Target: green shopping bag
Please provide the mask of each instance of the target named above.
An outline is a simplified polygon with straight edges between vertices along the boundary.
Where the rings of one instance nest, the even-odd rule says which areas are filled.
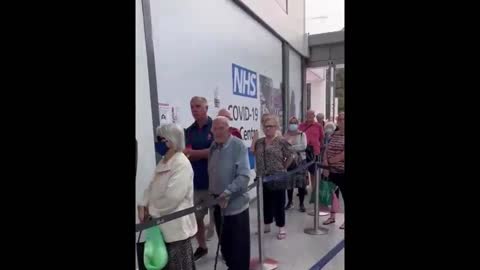
[[[336,185],[329,181],[320,181],[319,192],[319,203],[323,205],[328,206],[332,205],[333,193],[335,186]]]
[[[164,268],[167,264],[168,260],[168,256],[166,246],[164,241],[163,236],[158,226],[154,226],[146,230],[146,238],[144,252],[144,263],[147,270],[159,270]]]
[[[335,189],[335,184],[327,180],[323,179],[320,181],[319,188],[319,204],[321,205],[328,206],[332,205],[333,195],[333,193]],[[314,189],[312,195],[310,199],[310,203],[315,203],[315,191]]]

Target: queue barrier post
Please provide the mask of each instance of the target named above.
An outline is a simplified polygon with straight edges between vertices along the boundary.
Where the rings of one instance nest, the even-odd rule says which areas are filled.
[[[258,246],[259,258],[253,258],[250,262],[250,270],[272,270],[278,268],[278,261],[271,258],[266,258],[264,251],[263,239],[264,231],[263,208],[263,177],[259,177],[257,184],[257,217],[258,225],[257,223],[258,237]]]
[[[315,196],[314,213],[313,211],[314,221],[313,228],[309,227],[304,230],[305,233],[311,235],[324,235],[328,233],[328,229],[319,225],[319,215],[315,213],[319,213],[319,190],[320,178],[321,170],[319,166],[318,167],[318,162],[315,162],[315,170],[316,174],[315,181],[315,192],[313,195]]]

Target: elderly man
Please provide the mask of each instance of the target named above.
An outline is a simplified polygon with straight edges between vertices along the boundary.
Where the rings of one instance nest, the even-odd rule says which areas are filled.
[[[218,116],[222,116],[228,118],[228,120],[232,121],[233,119],[229,111],[223,108],[218,112]],[[229,130],[230,134],[240,139],[242,139],[240,131],[236,128],[234,127],[230,127]]]
[[[214,142],[210,148],[208,164],[209,180],[209,192],[216,198],[220,198],[220,205],[216,206],[214,211],[215,221],[215,226],[220,239],[221,251],[229,270],[242,270],[249,269],[250,253],[249,200],[249,196],[247,190],[248,183],[250,179],[250,170],[247,152],[247,148],[241,140],[231,135],[229,131],[229,123],[226,117],[219,116],[213,122],[212,130],[214,135]]]
[[[324,122],[325,117],[323,113],[318,113],[316,116],[317,122],[325,128],[325,120]]]

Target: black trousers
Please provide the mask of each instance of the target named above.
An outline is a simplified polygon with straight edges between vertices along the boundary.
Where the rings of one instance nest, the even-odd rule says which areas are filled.
[[[306,188],[297,188],[298,190],[299,199],[300,205],[304,205],[304,199],[307,192]],[[288,189],[287,192],[288,201],[289,203],[293,203],[293,189]]]
[[[250,231],[249,208],[239,214],[230,216],[223,216],[223,221],[222,223],[221,209],[217,204],[214,209],[215,226],[217,231],[217,235],[219,235],[221,230],[220,244],[221,246],[221,252],[225,260],[227,266],[229,270],[249,270],[250,260]]]
[[[263,201],[264,219],[264,224],[271,224],[275,219],[276,226],[281,227],[285,227],[285,203],[286,205],[285,191],[284,189],[280,190],[271,190],[264,186],[263,189],[264,203]]]
[[[339,189],[342,194],[344,202],[346,201],[346,197],[345,182],[345,175],[343,172],[342,174],[336,173],[330,173],[329,176],[329,180],[338,186],[337,195],[338,198],[339,196],[338,191]]]

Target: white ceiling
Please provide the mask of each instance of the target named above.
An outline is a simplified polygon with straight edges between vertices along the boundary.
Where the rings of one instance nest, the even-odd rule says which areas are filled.
[[[306,32],[311,34],[315,34],[339,31],[344,28],[344,0],[305,0],[306,28]]]

